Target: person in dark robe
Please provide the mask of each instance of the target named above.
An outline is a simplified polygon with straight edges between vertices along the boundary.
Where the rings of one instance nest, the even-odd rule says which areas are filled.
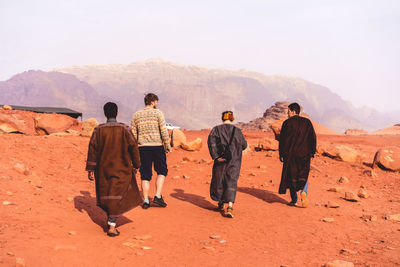
[[[308,201],[307,195],[308,191],[308,179],[310,168],[310,162],[316,151],[316,135],[311,121],[305,117],[299,116],[300,112],[300,105],[297,103],[293,103],[288,106],[288,119],[283,122],[279,138],[279,154],[281,162],[283,162],[283,167],[279,191],[280,194],[285,194],[287,189],[289,188],[291,197],[291,202],[288,204],[296,207],[298,198],[296,193],[300,191],[302,207],[308,207]]]
[[[108,230],[107,235],[113,237],[120,234],[116,226],[117,217],[122,214],[141,204],[142,200],[135,177],[136,169],[140,168],[140,157],[137,143],[130,129],[130,127],[122,123],[117,122],[118,107],[115,103],[109,102],[104,105],[104,113],[107,118],[107,122],[99,125],[95,128],[91,137],[89,144],[86,168],[89,180],[95,180],[97,203],[107,214],[108,218],[107,222],[108,226]]]
[[[223,213],[226,217],[233,218],[233,204],[235,201],[237,189],[237,182],[239,177],[242,160],[242,151],[246,149],[247,143],[240,129],[236,127],[232,124],[234,117],[233,112],[229,111],[222,112],[222,118],[223,124],[215,126],[211,131],[208,137],[208,146],[210,154],[214,162],[212,172],[212,178],[210,186],[210,193],[211,199],[218,202],[218,210]],[[227,202],[228,206],[225,212],[224,206]]]

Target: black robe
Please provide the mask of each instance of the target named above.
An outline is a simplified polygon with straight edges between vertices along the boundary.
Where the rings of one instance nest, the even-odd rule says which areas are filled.
[[[310,169],[310,160],[314,155],[316,151],[316,135],[312,124],[310,120],[300,116],[296,115],[284,121],[282,126],[279,141],[279,153],[280,157],[284,161],[279,192],[281,194],[285,194],[287,189],[292,187],[295,191],[302,190],[307,182]]]
[[[229,148],[233,158],[227,163],[221,163],[216,160],[220,155],[221,149],[221,145],[226,145],[228,144],[233,130],[235,126],[231,124],[222,124],[214,127],[211,131],[208,137],[208,145],[210,154],[214,162],[212,173],[212,178],[210,186],[210,195],[213,200],[226,203],[231,202],[235,202],[235,200],[237,189],[237,182],[239,177],[242,159],[242,151],[247,148],[247,143],[240,129],[236,128],[232,142]]]

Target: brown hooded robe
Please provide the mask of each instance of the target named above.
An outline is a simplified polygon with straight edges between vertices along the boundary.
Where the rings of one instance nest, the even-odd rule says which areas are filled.
[[[291,187],[296,191],[302,190],[307,182],[310,169],[310,160],[314,155],[316,151],[316,135],[312,124],[310,120],[300,116],[296,115],[283,122],[279,138],[279,155],[284,161],[280,186],[279,191],[280,194],[285,194],[287,189]]]
[[[134,170],[140,167],[140,159],[137,142],[127,125],[115,121],[101,124],[95,128],[91,137],[89,145],[86,170],[90,170],[95,172],[97,204],[106,212],[108,216],[117,216],[139,205],[142,201],[136,180]]]

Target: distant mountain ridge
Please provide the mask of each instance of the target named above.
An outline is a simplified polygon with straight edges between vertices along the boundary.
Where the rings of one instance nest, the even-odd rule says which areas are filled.
[[[76,66],[58,69],[53,72],[31,71],[16,75],[10,79],[0,83],[0,104],[26,105],[70,107],[84,113],[84,118],[93,117],[104,119],[102,107],[105,102],[112,100],[120,104],[119,117],[121,121],[128,122],[135,111],[143,108],[144,93],[155,92],[160,98],[159,108],[164,112],[167,120],[184,128],[193,129],[209,128],[220,123],[220,113],[225,110],[234,110],[237,122],[247,122],[262,116],[265,110],[277,102],[299,102],[311,119],[339,132],[343,132],[347,129],[360,128],[370,131],[398,123],[388,116],[369,108],[356,108],[325,87],[297,78],[267,75],[243,70],[236,71],[183,65],[155,59],[124,65],[120,64]]]

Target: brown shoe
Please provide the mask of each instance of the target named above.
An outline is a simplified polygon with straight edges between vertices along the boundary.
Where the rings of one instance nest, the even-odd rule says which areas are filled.
[[[233,212],[233,208],[231,207],[227,207],[226,212],[226,217],[230,218],[234,218]]]

